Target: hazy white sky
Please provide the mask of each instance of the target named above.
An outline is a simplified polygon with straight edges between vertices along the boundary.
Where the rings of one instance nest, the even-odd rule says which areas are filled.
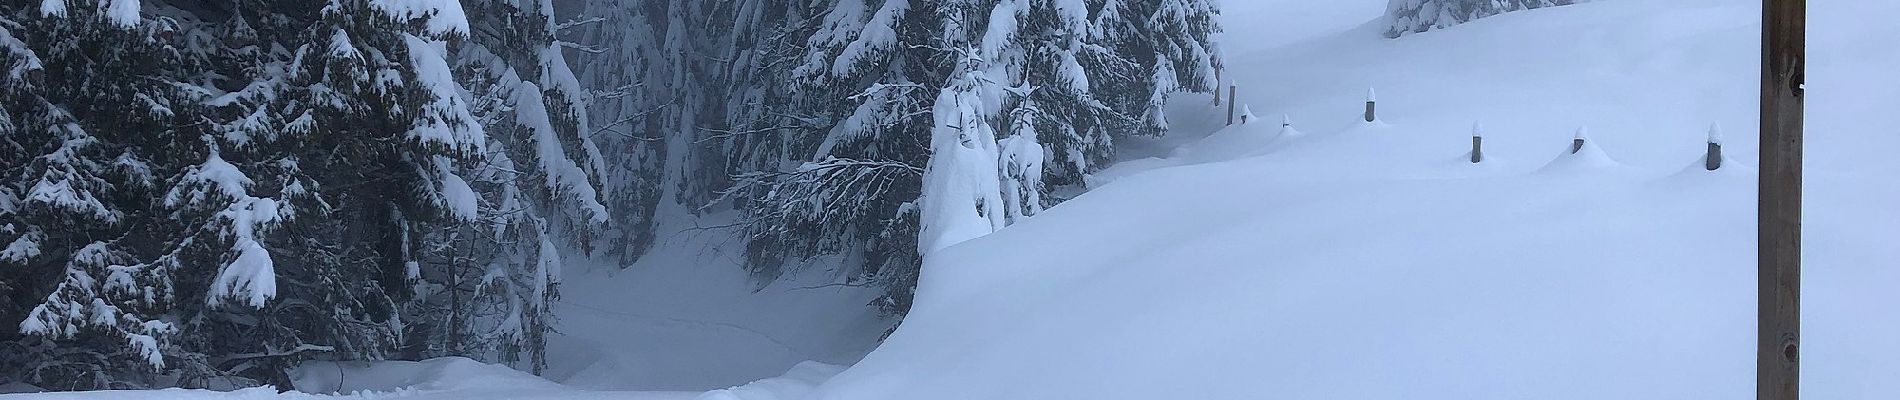
[[[1382,17],[1387,0],[1220,0],[1226,32],[1224,44],[1230,56],[1245,52],[1271,48],[1320,35],[1330,34],[1353,28]]]

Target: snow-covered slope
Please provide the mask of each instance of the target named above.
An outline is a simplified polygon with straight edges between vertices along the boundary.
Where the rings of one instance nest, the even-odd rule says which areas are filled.
[[[490,384],[534,381],[509,371],[432,361],[379,382],[336,385],[349,390],[401,390],[358,397],[481,398],[828,399],[1733,399],[1750,398],[1753,386],[1755,72],[1758,11],[1752,0],[1615,0],[1504,15],[1394,41],[1380,38],[1377,13],[1386,0],[1233,1],[1228,6],[1230,77],[1242,82],[1241,98],[1263,121],[1222,131],[1207,97],[1182,96],[1172,105],[1177,137],[1133,143],[1122,152],[1134,158],[1094,177],[1098,188],[1029,221],[932,255],[912,315],[885,343],[850,369],[800,363],[786,376],[710,393],[636,393],[574,390],[731,384],[809,358],[848,362],[875,320],[859,314],[812,314],[869,294],[824,295],[783,286],[750,296],[738,268],[702,268],[721,254],[715,236],[673,242],[632,270],[570,275],[552,377],[570,385],[495,392]],[[1886,111],[1900,108],[1900,25],[1875,16],[1900,15],[1900,1],[1812,0],[1805,291],[1804,395],[1820,399],[1893,399],[1900,390],[1900,229],[1900,140]],[[268,389],[226,394],[174,391],[50,394],[47,398],[265,398]],[[1699,169],[1709,125],[1725,126],[1730,166],[1714,173]],[[1283,47],[1259,47],[1286,39],[1246,40],[1250,31],[1325,35]],[[1484,123],[1486,164],[1471,165],[1467,154],[1473,122]],[[1367,88],[1378,88],[1382,123],[1359,121]],[[1357,20],[1256,15],[1253,11],[1343,16],[1369,9]],[[1589,126],[1590,151],[1567,155],[1575,131]],[[1300,135],[1280,136],[1286,114]]]
[[[820,388],[819,399],[1027,399],[1284,398],[1633,399],[1750,398],[1753,389],[1754,279],[1754,107],[1758,9],[1746,0],[1622,0],[1512,14],[1389,42],[1370,27],[1290,47],[1235,56],[1229,72],[1243,83],[1242,98],[1269,122],[1291,113],[1304,138],[1278,139],[1279,123],[1222,130],[1163,159],[1130,163],[1101,175],[1105,185],[1024,224],[945,250],[927,264],[916,308],[902,327],[869,357]],[[1804,371],[1804,392],[1816,399],[1885,399],[1900,395],[1900,313],[1891,312],[1900,275],[1900,161],[1886,155],[1900,143],[1880,111],[1900,104],[1899,57],[1887,47],[1900,30],[1871,16],[1900,11],[1891,1],[1821,0],[1812,4]],[[1711,123],[1728,126],[1728,152],[1740,164],[1712,173],[1697,168]],[[1472,123],[1486,124],[1488,163],[1474,166],[1465,161]],[[1383,124],[1357,121],[1367,86],[1379,88]],[[1574,131],[1587,124],[1593,149],[1566,156]]]

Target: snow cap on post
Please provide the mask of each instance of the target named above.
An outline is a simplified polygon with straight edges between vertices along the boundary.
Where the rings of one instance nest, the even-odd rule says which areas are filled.
[[[1474,122],[1471,133],[1472,137],[1483,137],[1483,127],[1482,122]]]
[[[1240,119],[1242,124],[1246,124],[1258,118],[1253,114],[1252,115],[1249,105],[1241,105],[1242,110],[1240,115]]]
[[[1376,110],[1376,106],[1377,98],[1375,89],[1369,88],[1367,94],[1367,99],[1365,105],[1364,121],[1368,123],[1373,123],[1378,121]]]
[[[1282,127],[1290,127],[1294,124],[1291,121],[1289,114],[1283,114],[1283,118]]]
[[[1722,131],[1719,123],[1711,124],[1708,133],[1707,143],[1721,145],[1724,140]]]

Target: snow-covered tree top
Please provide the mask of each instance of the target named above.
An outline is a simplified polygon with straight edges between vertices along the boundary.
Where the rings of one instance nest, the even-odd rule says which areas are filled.
[[[350,38],[345,30],[339,27],[334,32],[331,37],[331,41],[329,49],[330,54],[342,58],[348,58],[361,59],[361,54],[352,43]]]
[[[42,16],[53,17],[63,17],[67,15],[65,0],[42,0],[40,10]]]
[[[429,33],[440,35],[465,35],[470,31],[467,16],[460,3],[455,0],[371,0],[371,5],[404,19],[426,18]],[[116,0],[120,1],[137,1],[135,0]]]
[[[137,26],[140,21],[139,11],[140,7],[139,0],[110,0],[106,6],[104,14],[105,19],[122,28],[128,28]]]
[[[99,17],[120,28],[129,28],[136,27],[141,20],[139,13],[140,9],[140,0],[103,0],[99,6]],[[42,0],[39,7],[41,16],[57,18],[63,18],[68,15],[67,0]]]

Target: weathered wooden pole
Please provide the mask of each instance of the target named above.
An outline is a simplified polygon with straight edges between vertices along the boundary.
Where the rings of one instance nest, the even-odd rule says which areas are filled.
[[[1376,112],[1376,104],[1377,100],[1376,93],[1376,89],[1369,88],[1367,96],[1364,118],[1366,122],[1370,123],[1377,121]]]
[[[1482,142],[1483,140],[1482,125],[1474,122],[1472,133],[1472,144],[1470,162],[1476,164],[1483,162]]]
[[[1722,144],[1723,140],[1719,125],[1712,125],[1708,134],[1705,167],[1707,171],[1714,171],[1722,168]]]
[[[1237,85],[1230,84],[1227,113],[1227,125],[1231,126],[1234,124],[1235,114],[1235,105],[1237,102]]]
[[[1805,62],[1806,0],[1763,0],[1760,124],[1760,162],[1758,200],[1758,299],[1757,400],[1797,400],[1799,395],[1800,287],[1800,264]]]
[[[1576,132],[1574,136],[1570,152],[1570,154],[1576,154],[1580,152],[1586,144],[1587,140],[1588,131],[1587,127],[1580,127]]]

